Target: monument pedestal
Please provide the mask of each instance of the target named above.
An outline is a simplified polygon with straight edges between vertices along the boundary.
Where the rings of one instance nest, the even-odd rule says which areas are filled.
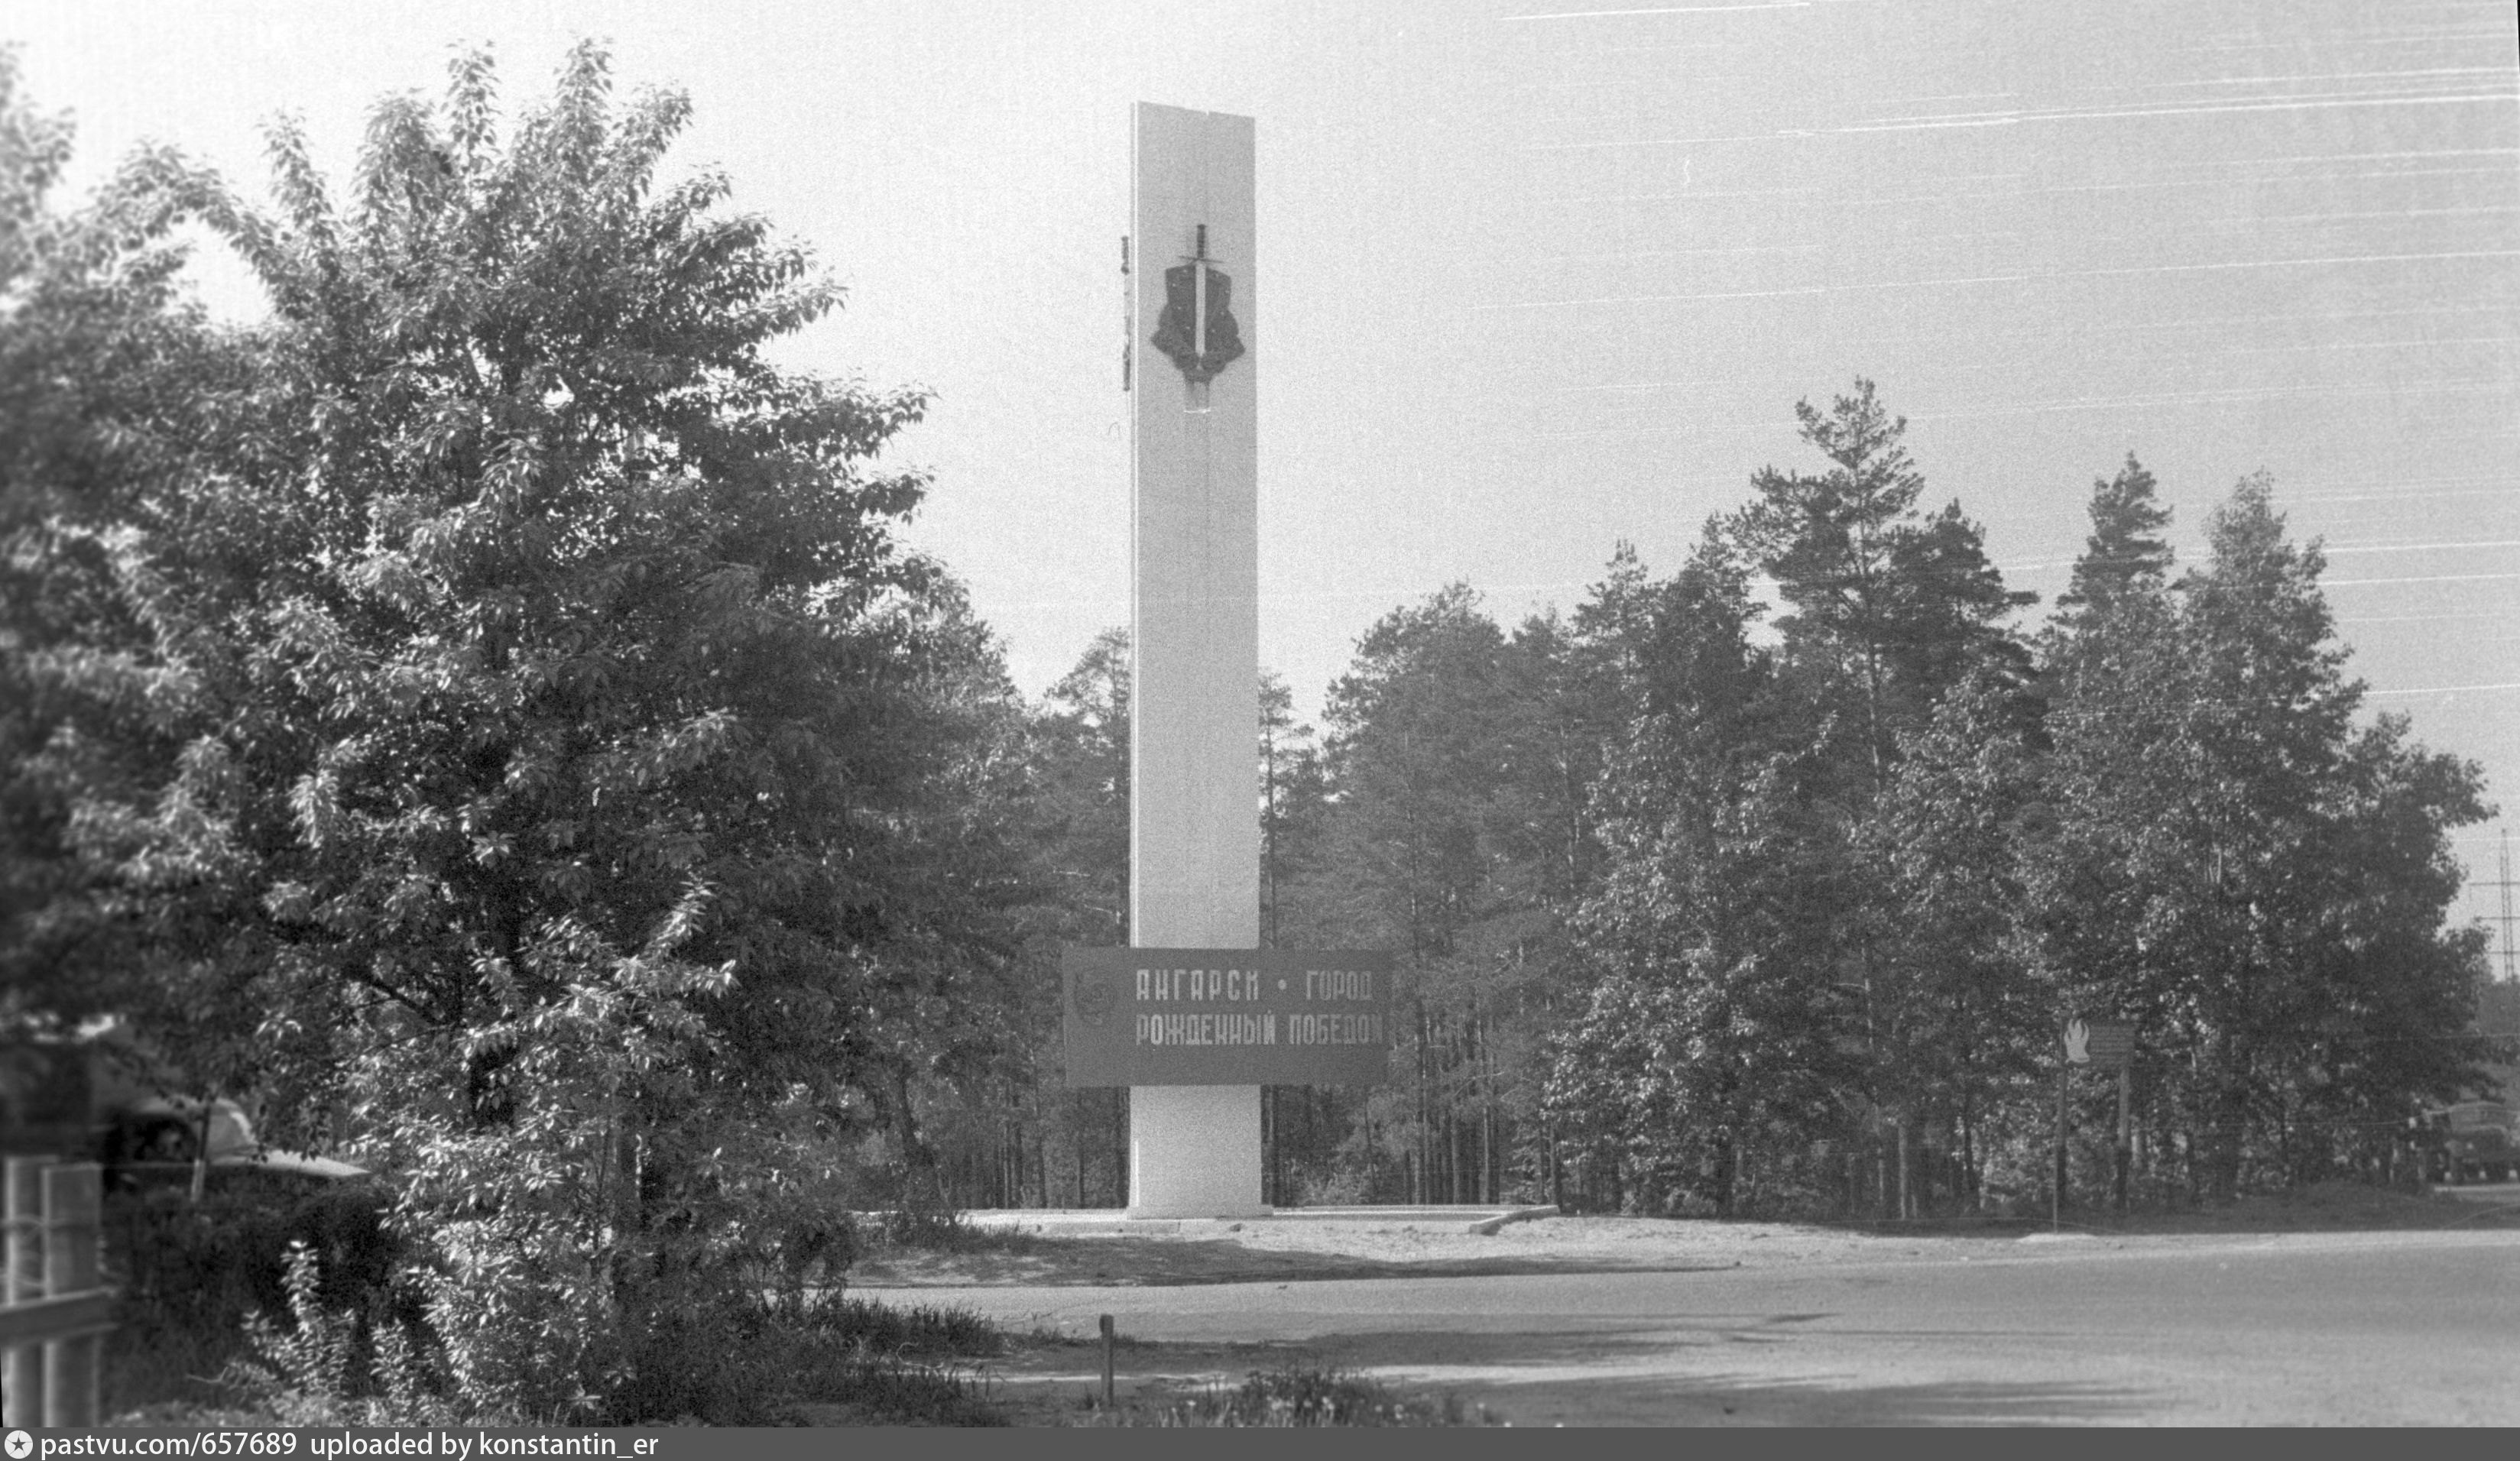
[[[1204,1218],[1268,1217],[1272,1210],[1262,1201],[1261,1087],[1233,1085],[1132,1086],[1130,1102],[1131,1193],[1127,1213],[1130,1218]]]

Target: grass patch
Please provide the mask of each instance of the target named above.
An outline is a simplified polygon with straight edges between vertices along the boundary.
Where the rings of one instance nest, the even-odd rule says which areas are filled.
[[[221,1396],[215,1378],[246,1351],[241,1323],[221,1331],[153,1325],[145,1312],[134,1318],[127,1304],[103,1345],[101,1384],[102,1414],[147,1425],[192,1425],[193,1421],[151,1418],[192,1412],[206,1415],[215,1412]],[[205,1419],[199,1424],[212,1427],[223,1422]]]
[[[891,1425],[1001,1427],[1012,1424],[1005,1409],[991,1397],[985,1378],[963,1366],[858,1357],[846,1359],[821,1372],[801,1392],[780,1422],[815,1426]]]
[[[975,1224],[960,1211],[903,1209],[878,1215],[878,1220],[860,1230],[865,1252],[871,1255],[889,1249],[895,1252],[959,1255],[981,1254],[1028,1255],[1038,1250],[1044,1240],[1038,1234],[1015,1228]]]
[[[1093,1410],[1080,1423],[1086,1426],[1178,1428],[1428,1428],[1498,1424],[1485,1407],[1467,1406],[1452,1394],[1435,1398],[1400,1395],[1371,1378],[1333,1366],[1299,1362],[1251,1372],[1239,1387],[1214,1386],[1190,1399],[1157,1405],[1132,1405],[1108,1411]]]
[[[899,1307],[833,1294],[791,1305],[731,1307],[663,1316],[643,1338],[627,1384],[607,1398],[605,1422],[619,1425],[693,1424],[715,1426],[848,1425],[1006,1425],[970,1361],[1006,1354],[1014,1345],[1005,1330],[967,1307],[922,1305]]]
[[[803,1323],[815,1333],[873,1354],[891,1356],[947,1357],[991,1357],[1006,1354],[1013,1345],[1008,1333],[968,1307],[922,1305],[896,1307],[867,1300],[843,1298],[816,1304],[806,1310]]]

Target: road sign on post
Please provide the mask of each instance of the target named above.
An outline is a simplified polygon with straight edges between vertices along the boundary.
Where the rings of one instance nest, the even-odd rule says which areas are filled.
[[[2066,1058],[2070,1064],[2087,1064],[2096,1069],[2120,1070],[2132,1062],[2135,1043],[2135,1026],[2130,1021],[2079,1019],[2070,1020],[2065,1031]]]
[[[2118,1116],[2116,1137],[2112,1150],[2112,1204],[2119,1214],[2127,1209],[2132,1158],[2131,1133],[2131,1078],[2135,1052],[2136,1026],[2132,1022],[2119,1020],[2091,1020],[2083,1022],[2086,1032],[2085,1047],[2090,1063],[2096,1069],[2116,1071],[2118,1082]]]
[[[2121,1212],[2125,1210],[2131,1162],[2131,1072],[2134,1058],[2136,1026],[2130,1021],[2070,1018],[2062,1029],[2064,1058],[2059,1069],[2054,1144],[2054,1179],[2051,1197],[2051,1230],[2061,1225],[2061,1208],[2067,1180],[2067,1075],[2075,1065],[2116,1071],[2118,1078],[2119,1110],[2112,1161],[2113,1205]]]

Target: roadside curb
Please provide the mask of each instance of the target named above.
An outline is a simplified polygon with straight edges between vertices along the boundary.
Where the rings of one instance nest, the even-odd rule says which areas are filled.
[[[1230,1232],[1248,1226],[1262,1228],[1299,1224],[1370,1224],[1379,1227],[1398,1225],[1491,1236],[1509,1223],[1560,1216],[1555,1205],[1510,1207],[1467,1204],[1325,1208],[1288,1208],[1261,1214],[1201,1217],[1130,1217],[1116,1210],[983,1210],[963,1212],[961,1218],[975,1229],[1054,1236],[1107,1236],[1201,1234]],[[880,1221],[880,1214],[867,1214],[864,1220]]]
[[[1558,1216],[1559,1209],[1553,1205],[1518,1208],[1493,1218],[1469,1223],[1465,1229],[1471,1234],[1493,1235],[1509,1223]]]

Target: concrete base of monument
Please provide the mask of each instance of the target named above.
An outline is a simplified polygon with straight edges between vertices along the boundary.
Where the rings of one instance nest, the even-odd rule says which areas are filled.
[[[1128,1217],[1144,1218],[1259,1218],[1270,1210],[1262,1201],[1261,1087],[1254,1085],[1132,1086],[1130,1097],[1131,1193]]]
[[[1113,1209],[1029,1209],[966,1211],[961,1217],[972,1226],[1002,1231],[1036,1232],[1047,1237],[1145,1233],[1194,1234],[1227,1225],[1264,1227],[1304,1223],[1343,1223],[1383,1228],[1417,1227],[1432,1231],[1495,1232],[1508,1223],[1558,1216],[1554,1205],[1462,1204],[1363,1206],[1266,1209],[1254,1214],[1151,1218]]]

